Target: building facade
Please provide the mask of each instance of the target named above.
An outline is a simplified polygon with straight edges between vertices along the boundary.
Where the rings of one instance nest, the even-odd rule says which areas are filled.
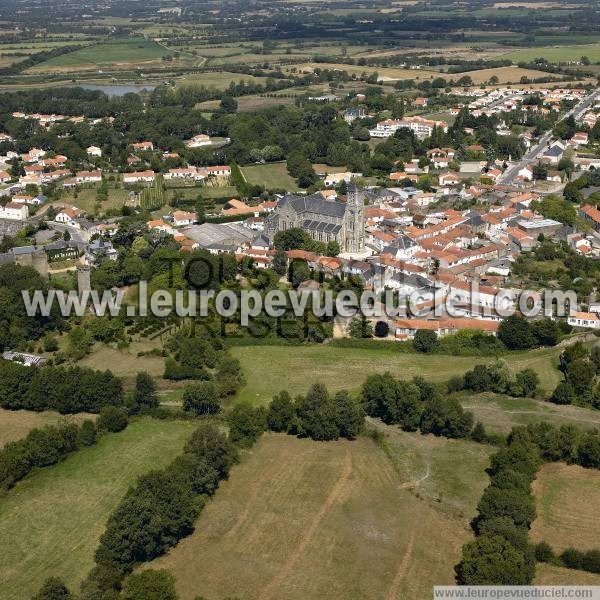
[[[350,184],[348,194],[347,203],[326,199],[319,193],[308,196],[287,195],[281,200],[274,212],[265,219],[265,231],[272,239],[276,233],[293,228],[300,228],[309,234],[314,240],[326,243],[335,240],[340,246],[342,252],[349,253],[356,253],[365,251],[365,216],[364,193],[358,190],[356,186]]]

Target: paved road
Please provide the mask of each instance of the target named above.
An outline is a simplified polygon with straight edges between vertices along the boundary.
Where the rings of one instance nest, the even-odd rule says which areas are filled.
[[[534,161],[546,151],[552,141],[552,131],[550,130],[543,134],[538,143],[529,150],[519,162],[511,165],[507,169],[499,179],[499,183],[506,184],[512,183],[517,176],[519,171],[528,164]],[[600,91],[599,89],[586,97],[572,109],[565,114],[559,121],[559,122],[571,116],[577,121],[590,106],[594,102],[600,97]]]

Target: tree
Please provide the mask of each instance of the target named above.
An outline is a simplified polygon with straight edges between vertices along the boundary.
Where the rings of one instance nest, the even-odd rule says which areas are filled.
[[[294,418],[294,407],[291,397],[287,391],[283,391],[278,394],[274,395],[272,402],[270,403],[267,418],[267,423],[270,430],[278,432],[288,432]]]
[[[118,432],[126,428],[128,423],[128,418],[127,414],[124,410],[114,406],[104,406],[102,409],[97,420],[97,427],[98,431]]]
[[[567,383],[571,385],[575,394],[579,397],[586,396],[591,390],[592,383],[596,374],[596,368],[594,364],[586,360],[574,360],[569,366],[566,375]]]
[[[220,107],[224,112],[229,113],[233,113],[237,112],[238,104],[234,97],[229,96],[224,96],[220,102]]]
[[[519,392],[518,396],[529,397],[534,395],[539,385],[539,378],[537,372],[532,369],[526,369],[516,373],[516,386]]]
[[[210,415],[218,413],[221,409],[220,403],[216,387],[212,382],[205,381],[189,384],[184,388],[183,399],[183,406],[184,410],[193,412],[197,415]]]
[[[230,414],[228,420],[230,428],[230,437],[231,441],[245,447],[249,447],[253,445],[266,428],[266,410],[262,407],[255,408],[249,403],[243,402],[235,405]]]
[[[355,439],[362,429],[364,422],[364,414],[361,407],[357,401],[351,397],[349,393],[345,391],[340,391],[335,395],[334,400],[336,415],[336,420],[340,436],[350,439]]]
[[[374,329],[374,333],[376,337],[382,338],[386,338],[389,333],[389,326],[387,322],[383,321],[377,321]]]
[[[158,570],[148,569],[136,574],[130,575],[125,582],[122,592],[119,596],[119,600],[180,600],[175,589],[175,580],[172,574],[164,570]]]
[[[373,338],[373,327],[372,325],[364,314],[360,314],[359,316],[352,318],[348,326],[348,332],[352,338]]]
[[[297,289],[300,284],[305,281],[311,279],[312,274],[308,265],[306,261],[302,260],[294,260],[290,262],[288,278],[293,288]]]
[[[434,352],[439,346],[439,341],[437,335],[434,331],[426,330],[418,330],[415,335],[413,341],[413,345],[418,352],[429,353]]]
[[[321,384],[314,384],[306,395],[298,399],[296,406],[296,413],[301,434],[308,436],[315,440],[322,441],[337,439],[339,436],[339,430],[337,424],[337,418],[336,407],[326,388]]]
[[[74,600],[75,597],[73,596],[62,580],[54,577],[49,577],[44,583],[38,592],[32,598],[32,600]]]
[[[141,410],[155,408],[159,406],[159,401],[154,380],[147,372],[139,372],[136,377],[134,396],[134,402],[137,410]]]
[[[282,276],[286,274],[288,264],[287,255],[284,250],[278,249],[275,253],[273,259],[273,269],[278,275]]]
[[[525,349],[535,347],[535,339],[529,322],[521,315],[514,314],[500,322],[498,330],[498,338],[504,343],[507,348],[512,350],[519,349]]]
[[[466,544],[463,548],[463,557],[456,569],[457,573],[457,580],[460,585],[529,585],[533,579],[534,573],[534,564],[532,560],[527,560],[525,553],[519,550],[503,537],[498,535],[481,535],[474,541]]]

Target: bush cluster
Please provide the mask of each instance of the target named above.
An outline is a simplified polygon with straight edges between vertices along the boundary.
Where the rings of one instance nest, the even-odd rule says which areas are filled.
[[[63,367],[47,366],[39,368],[25,366],[14,362],[0,361],[0,407],[14,410],[23,409],[38,411],[55,410],[64,414],[83,412],[98,413],[105,405],[123,405],[123,393],[121,381],[108,370],[103,372],[81,367]]]

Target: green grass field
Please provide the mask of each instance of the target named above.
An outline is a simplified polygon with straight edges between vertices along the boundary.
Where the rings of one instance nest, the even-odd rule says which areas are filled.
[[[277,190],[296,191],[299,189],[295,181],[289,174],[287,170],[287,166],[285,162],[276,163],[248,166],[242,168],[242,172],[248,183],[262,186],[268,190],[279,189]]]
[[[60,202],[72,205],[86,211],[90,215],[94,215],[96,211],[96,205],[99,204],[99,213],[101,214],[110,209],[121,209],[126,201],[128,193],[127,189],[119,188],[109,187],[107,200],[102,202],[97,202],[97,190],[100,184],[86,184],[85,187],[80,187],[76,192],[73,188],[60,197]]]
[[[31,429],[48,425],[55,425],[64,421],[77,423],[87,419],[95,419],[96,415],[83,413],[74,415],[65,416],[53,411],[35,412],[23,410],[15,411],[0,409],[0,448],[6,444],[20,439],[26,436]]]
[[[176,87],[196,87],[203,86],[208,88],[225,89],[233,82],[238,83],[242,81],[262,84],[266,83],[266,78],[258,77],[236,73],[232,73],[224,71],[207,72],[187,75],[176,80]]]
[[[32,68],[27,72],[41,72],[49,70],[86,68],[103,65],[120,64],[134,66],[139,63],[160,60],[164,57],[172,56],[172,52],[154,42],[140,38],[139,39],[125,40],[91,45],[73,52],[52,58]]]
[[[488,431],[498,433],[507,433],[514,427],[542,421],[548,422],[558,426],[565,424],[573,424],[580,427],[600,427],[600,411],[573,406],[560,406],[541,400],[526,398],[513,398],[508,396],[486,393],[470,395],[461,393],[460,397],[462,406],[473,413],[476,421],[481,421]]]
[[[333,391],[344,389],[357,391],[369,374],[390,371],[394,376],[407,379],[420,375],[437,382],[445,381],[454,375],[464,373],[478,363],[492,362],[492,358],[462,357],[399,353],[390,342],[390,349],[361,349],[337,347],[328,345],[308,346],[263,346],[233,347],[230,352],[241,361],[247,383],[238,394],[237,398],[257,404],[267,404],[275,393],[287,388],[292,395],[306,392],[312,383],[324,383]],[[530,367],[537,371],[545,391],[551,392],[561,378],[556,366],[559,349],[544,349],[508,355],[503,359],[512,367],[518,370]]]
[[[594,63],[600,61],[600,42],[595,44],[577,45],[570,45],[550,47],[537,47],[510,52],[506,54],[502,54],[502,58],[510,59],[515,62],[529,61],[542,57],[551,62],[579,61],[582,56],[586,56]]]
[[[60,577],[75,590],[93,566],[93,555],[110,514],[139,475],[166,465],[182,450],[184,443],[195,427],[194,422],[163,421],[147,419],[140,419],[131,423],[125,431],[107,436],[94,446],[77,452],[58,465],[38,472],[21,482],[0,501],[0,597],[4,600],[25,600],[31,597],[48,576]]]
[[[585,469],[576,465],[568,465],[560,463],[551,463],[543,466],[538,473],[533,485],[533,492],[536,499],[537,518],[532,525],[530,537],[533,542],[546,541],[558,552],[562,552],[565,548],[572,547],[582,551],[598,549],[600,536],[600,521],[597,514],[597,508],[600,502],[600,471],[592,469]]]
[[[147,566],[167,569],[175,576],[177,589],[183,600],[231,597],[258,600],[325,598],[332,600],[392,599],[421,600],[430,596],[432,584],[452,584],[462,545],[472,537],[465,516],[474,514],[476,502],[486,483],[487,449],[472,443],[457,442],[447,455],[444,451],[446,440],[427,439],[419,434],[405,434],[391,429],[387,434],[392,460],[370,439],[321,443],[279,434],[265,434],[220,487],[195,524],[197,530],[166,555]],[[403,468],[395,467],[395,455]],[[430,472],[423,480],[423,467]]]

